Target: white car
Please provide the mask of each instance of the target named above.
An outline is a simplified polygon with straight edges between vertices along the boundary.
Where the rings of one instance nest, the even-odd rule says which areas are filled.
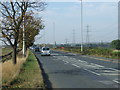
[[[45,55],[49,55],[50,57],[50,51],[49,47],[42,47],[41,52],[41,56]]]

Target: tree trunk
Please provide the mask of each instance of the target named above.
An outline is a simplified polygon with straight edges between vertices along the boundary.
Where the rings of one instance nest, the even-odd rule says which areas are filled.
[[[17,46],[14,46],[13,49],[13,53],[12,57],[13,61],[13,64],[16,64],[17,62]]]

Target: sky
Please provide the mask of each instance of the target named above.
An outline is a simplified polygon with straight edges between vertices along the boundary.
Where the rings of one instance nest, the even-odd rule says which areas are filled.
[[[53,44],[55,41],[59,44],[62,43],[62,44],[67,42],[68,43],[73,43],[73,42],[77,43],[81,43],[81,6],[80,2],[47,2],[47,7],[44,12],[38,12],[35,14],[39,16],[43,19],[45,26],[45,27],[36,38],[35,44],[47,43],[45,44],[49,43]],[[113,40],[118,39],[118,3],[116,2],[83,2],[83,42],[86,43],[87,25],[89,26],[88,31],[89,29],[89,40],[91,43],[94,42],[110,42]],[[43,38],[40,38],[41,37]]]
[[[80,0],[44,0],[42,1],[46,1],[47,5],[46,9],[42,12],[36,12],[36,16],[38,17],[42,17],[43,22],[45,26],[44,31],[43,29],[37,37],[36,35],[35,44],[47,43],[45,44],[50,43],[52,44],[56,41],[58,44],[63,43],[71,43],[75,42],[76,43],[81,43],[81,7]],[[86,43],[87,25],[89,25],[89,40],[91,43],[94,42],[110,42],[113,40],[118,39],[118,1],[120,0],[82,0],[83,2],[83,42]],[[1,0],[2,3],[3,0]]]

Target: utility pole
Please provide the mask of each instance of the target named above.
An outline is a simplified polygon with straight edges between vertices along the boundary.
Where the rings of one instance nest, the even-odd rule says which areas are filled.
[[[26,56],[25,51],[26,53],[25,41],[25,13],[24,11],[23,22],[23,56],[25,57]],[[24,6],[24,10],[25,8],[25,1],[23,0]]]
[[[87,31],[86,36],[86,42],[88,48],[89,46],[89,31],[90,33],[89,29],[89,25],[86,26],[87,30],[86,33]]]
[[[118,3],[118,38],[120,41],[120,0]]]
[[[55,35],[55,23],[53,21],[53,42],[55,43],[53,43],[56,48],[56,46]]]
[[[76,43],[75,38],[75,30],[73,28],[73,45],[77,44]]]
[[[66,37],[65,42],[66,46],[68,43],[68,39]]]
[[[81,52],[83,52],[83,9],[82,0],[81,1]]]

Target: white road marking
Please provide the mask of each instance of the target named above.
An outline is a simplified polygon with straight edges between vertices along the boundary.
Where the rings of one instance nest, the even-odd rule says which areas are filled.
[[[120,75],[120,74],[115,73],[117,74],[113,73],[100,73],[103,75],[115,76],[116,76]]]
[[[86,63],[87,65],[88,62],[82,60],[78,60],[79,62]]]
[[[102,74],[99,74],[90,70],[86,69],[83,69],[90,72],[96,75],[100,76]]]
[[[69,62],[66,61],[64,64],[68,64]]]
[[[115,68],[110,68],[108,69],[114,70],[118,72],[120,72],[120,70],[114,69]]]
[[[117,69],[113,69],[113,68],[106,68],[106,70],[102,70],[102,69],[105,69],[105,66],[99,65],[99,64],[95,64],[95,63],[89,63],[89,62],[83,60],[79,60],[75,58],[70,58],[68,56],[57,56],[57,59],[62,60],[64,62],[64,64],[68,64],[68,63],[71,63],[73,66],[78,67],[78,68],[83,67],[84,70],[86,70],[86,71],[90,72],[96,75],[100,76],[100,75],[119,75],[115,72],[118,71]],[[93,69],[94,70],[95,68],[99,68],[98,70],[98,72],[95,72],[90,69]],[[53,57],[56,57],[56,56],[53,56]],[[100,72],[99,72],[99,69],[100,69]],[[73,65],[72,63],[74,63]],[[103,71],[101,72],[101,71]],[[77,65],[76,65],[77,64]],[[101,69],[100,68],[101,68]]]
[[[71,64],[76,67],[81,67],[75,64]]]
[[[113,82],[120,84],[120,82],[116,80],[113,80]]]
[[[104,66],[97,64],[93,63],[89,63],[92,65],[94,65],[100,67],[104,67]]]

